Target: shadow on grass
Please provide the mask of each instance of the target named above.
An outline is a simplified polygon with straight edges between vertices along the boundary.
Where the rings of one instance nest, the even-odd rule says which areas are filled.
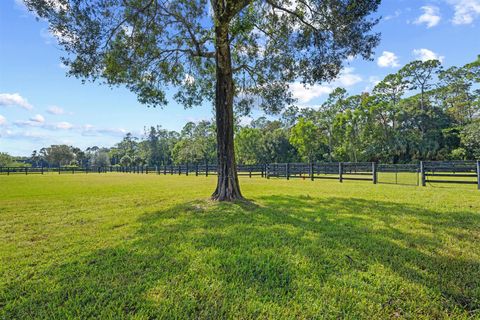
[[[395,317],[418,318],[479,317],[480,301],[480,264],[458,245],[447,251],[448,242],[478,243],[479,214],[471,212],[437,212],[397,203],[350,198],[329,198],[317,199],[299,196],[270,196],[257,199],[258,204],[240,203],[229,204],[200,201],[181,204],[162,211],[144,214],[140,219],[141,226],[131,238],[117,247],[100,250],[45,271],[39,281],[17,281],[6,288],[0,300],[1,314],[7,318],[66,318],[241,318],[271,317],[276,318],[391,318]]]

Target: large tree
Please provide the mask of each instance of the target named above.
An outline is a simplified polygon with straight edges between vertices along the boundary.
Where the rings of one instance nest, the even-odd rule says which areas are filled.
[[[295,80],[310,84],[331,80],[337,76],[345,60],[351,56],[371,57],[373,49],[379,41],[379,36],[370,32],[378,20],[368,17],[379,7],[379,0],[149,0],[24,0],[29,8],[48,21],[52,32],[67,51],[63,61],[69,68],[69,74],[85,79],[105,79],[109,85],[124,85],[138,95],[139,101],[151,106],[161,106],[167,103],[165,88],[170,85],[178,89],[173,98],[187,107],[201,104],[206,100],[212,101],[215,107],[217,136],[218,182],[213,198],[219,200],[242,199],[237,177],[234,150],[234,103],[241,112],[247,113],[255,106],[270,112],[278,112],[294,101],[287,85]]]

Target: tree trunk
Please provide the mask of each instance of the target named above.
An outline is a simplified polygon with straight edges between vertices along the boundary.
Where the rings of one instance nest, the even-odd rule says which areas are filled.
[[[218,24],[215,29],[216,37],[216,95],[215,99],[216,119],[217,147],[218,168],[217,166],[218,179],[216,189],[211,198],[219,201],[231,201],[243,199],[240,190],[237,172],[234,150],[233,105],[234,90],[230,49],[228,31],[228,25]]]

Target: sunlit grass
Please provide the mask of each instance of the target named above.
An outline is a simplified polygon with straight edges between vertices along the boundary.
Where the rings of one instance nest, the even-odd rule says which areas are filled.
[[[135,318],[140,319],[163,318],[347,318],[352,319],[431,318],[480,318],[480,192],[473,186],[416,187],[391,185],[374,185],[368,182],[317,180],[241,179],[242,191],[251,203],[213,203],[207,199],[214,188],[215,177],[115,174],[63,175],[30,176],[0,176],[0,318]]]

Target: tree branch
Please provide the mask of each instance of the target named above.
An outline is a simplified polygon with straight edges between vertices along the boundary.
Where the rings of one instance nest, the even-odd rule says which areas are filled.
[[[272,6],[274,8],[287,13],[295,17],[302,23],[315,31],[319,31],[317,28],[303,18],[302,16],[295,12],[289,9],[283,7],[277,4],[274,1],[270,0],[265,1]]]

